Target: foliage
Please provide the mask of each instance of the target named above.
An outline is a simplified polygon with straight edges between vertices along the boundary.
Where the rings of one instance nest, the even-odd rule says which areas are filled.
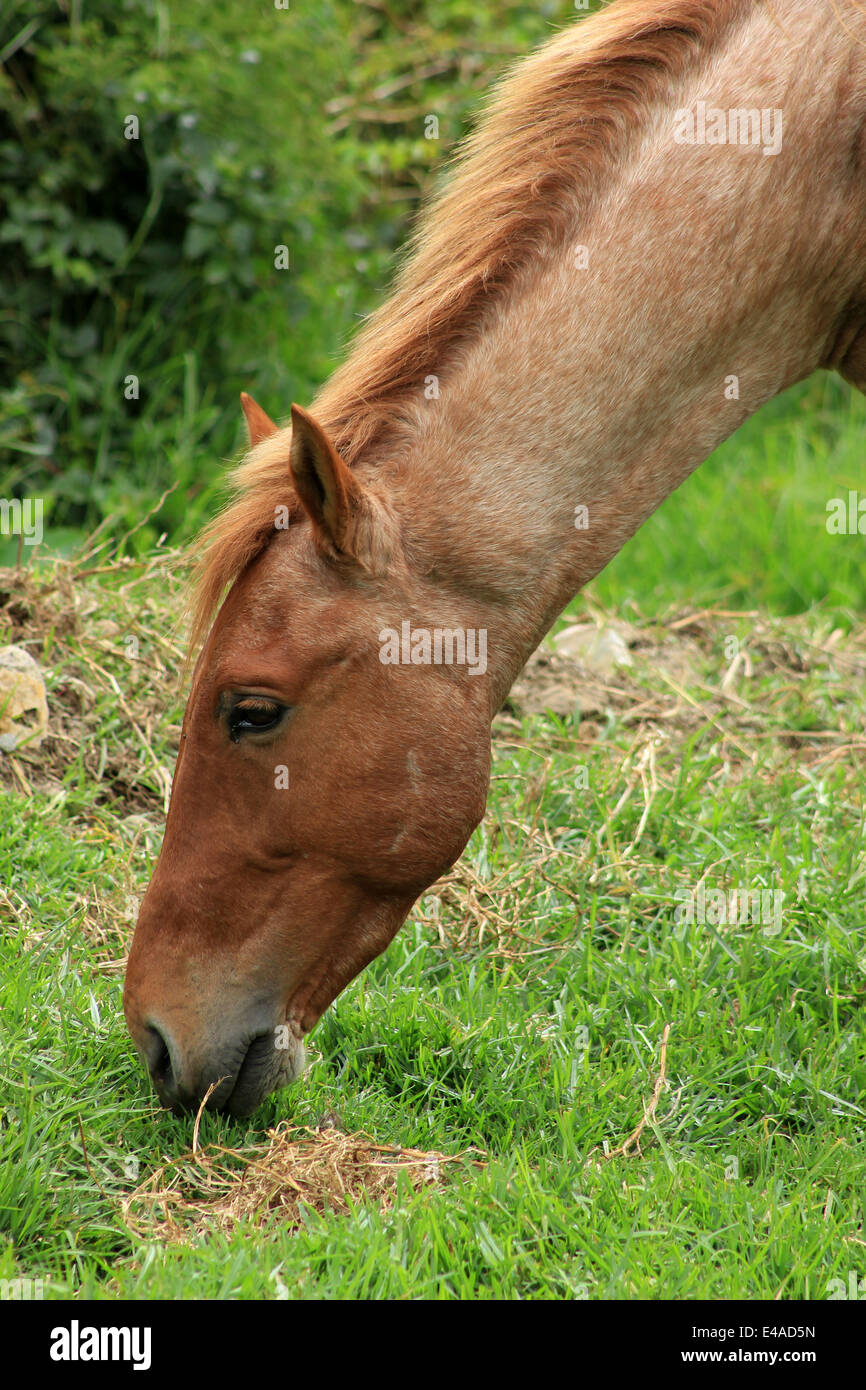
[[[114,509],[130,524],[176,479],[185,493],[202,488],[194,454],[211,438],[225,450],[234,446],[236,390],[250,377],[268,375],[264,353],[281,353],[301,395],[325,368],[312,343],[292,329],[309,314],[311,297],[322,293],[322,277],[348,279],[353,252],[344,237],[365,187],[352,161],[327,136],[319,115],[349,54],[331,4],[288,16],[265,7],[216,6],[204,0],[168,6],[159,0],[89,0],[65,16],[51,0],[7,8],[0,35],[6,58],[0,90],[0,197],[4,202],[0,368],[3,443],[17,455],[6,489],[47,490],[56,507],[55,522],[95,522]],[[269,323],[284,329],[265,346],[260,323],[264,303]],[[288,247],[291,272],[275,269],[275,246]],[[163,516],[169,525],[183,517],[187,495]]]
[[[222,459],[241,443],[236,392],[252,386],[284,417],[293,398],[306,401],[334,366],[355,323],[380,297],[411,213],[462,132],[481,92],[500,69],[573,13],[550,2],[537,9],[510,0],[495,9],[446,0],[432,6],[328,0],[279,10],[268,0],[242,6],[186,0],[10,0],[0,21],[0,199],[7,213],[0,235],[0,441],[10,461],[0,472],[4,495],[40,494],[51,508],[51,543],[57,548],[104,517],[128,531],[173,484],[177,490],[136,538],[140,546],[154,541],[160,527],[186,538],[213,507]],[[435,139],[426,139],[425,114],[435,113],[442,128]],[[275,268],[276,246],[288,247],[289,271]]]

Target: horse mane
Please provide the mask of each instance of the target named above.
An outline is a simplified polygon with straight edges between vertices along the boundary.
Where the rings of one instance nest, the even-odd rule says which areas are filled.
[[[577,204],[585,206],[615,172],[652,103],[727,37],[730,26],[753,12],[753,0],[612,0],[611,5],[579,24],[568,27],[514,68],[495,88],[476,131],[458,148],[456,166],[448,183],[418,223],[391,296],[367,319],[346,362],[319,392],[310,409],[349,466],[400,431],[427,377],[477,332],[482,314],[507,291],[522,268],[568,234]],[[193,598],[192,646],[203,637],[223,594],[274,535],[275,508],[289,506],[292,516],[300,513],[289,475],[290,426],[253,447],[229,477],[236,496],[205,530]]]

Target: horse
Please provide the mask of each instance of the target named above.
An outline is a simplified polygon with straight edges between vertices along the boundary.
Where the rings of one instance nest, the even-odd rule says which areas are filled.
[[[126,970],[124,1005],[128,1028],[164,1105],[181,1110],[202,1105],[244,1117],[304,1069],[304,1038],[343,988],[389,944],[420,895],[455,863],[486,809],[491,723],[517,674],[565,605],[609,561],[664,499],[761,404],[823,366],[866,392],[866,15],[858,0],[614,0],[604,9],[564,29],[505,76],[417,229],[393,289],[308,410],[294,403],[282,428],[248,395],[241,396],[250,445],[234,476],[235,497],[208,527],[200,553],[191,640],[196,651],[162,849],[141,906]]]

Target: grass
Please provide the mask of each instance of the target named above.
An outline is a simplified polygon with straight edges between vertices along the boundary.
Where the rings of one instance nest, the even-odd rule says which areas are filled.
[[[393,246],[496,69],[544,35],[558,14],[510,3],[490,11],[448,5],[393,23],[378,6],[358,13],[360,60],[331,112],[376,179],[361,240],[312,245],[297,271],[297,323],[270,286],[235,308],[237,381],[215,366],[210,344],[189,333],[180,352],[154,309],[84,369],[46,345],[48,388],[64,396],[65,465],[46,485],[48,542],[64,554],[82,545],[83,531],[56,526],[63,489],[80,488],[93,512],[139,528],[130,543],[0,578],[0,642],[24,642],[46,672],[52,733],[40,750],[0,758],[0,1279],[43,1279],[52,1298],[826,1298],[831,1280],[866,1275],[863,871],[866,570],[862,537],[828,535],[827,501],[861,488],[866,400],[823,372],[763,408],[665,504],[566,615],[614,626],[627,618],[633,666],[598,677],[552,652],[518,686],[494,733],[494,778],[486,817],[456,869],[424,898],[389,950],[346,990],[315,1031],[309,1072],[244,1124],[205,1113],[192,1158],[193,1123],[160,1112],[125,1031],[121,1006],[123,960],[137,905],[158,853],[184,695],[176,627],[183,575],[154,544],[164,528],[176,546],[188,544],[215,505],[220,453],[242,440],[236,390],[247,387],[277,419],[328,375],[354,321],[380,298]],[[334,1200],[334,1134],[455,1158],[429,1183],[398,1172],[383,1199],[363,1171],[345,1201]],[[311,1167],[306,1201],[236,1216],[244,1163],[264,1163],[271,1177],[304,1134],[323,1164]],[[785,893],[779,925],[678,921],[677,904],[699,884]],[[33,442],[34,384],[24,379],[7,403],[6,442],[18,450],[0,489],[27,488],[48,444]],[[401,131],[370,93],[399,73],[427,69]],[[117,408],[117,384],[131,362],[148,384],[130,429]],[[171,1192],[176,1240],[139,1194]],[[442,145],[420,139],[420,116],[441,113]],[[15,565],[17,541],[0,536],[0,564]],[[146,515],[170,483],[178,486],[155,516]],[[639,1145],[616,1152],[645,1119]]]
[[[866,1272],[863,866],[866,637],[857,610],[856,537],[831,538],[838,584],[803,618],[703,611],[709,600],[737,591],[757,523],[740,508],[743,549],[711,560],[733,521],[713,504],[728,485],[711,471],[702,541],[661,519],[572,611],[614,627],[625,613],[633,663],[600,678],[553,650],[519,683],[495,730],[494,777],[487,815],[455,871],[423,898],[389,950],[347,989],[314,1032],[309,1072],[245,1123],[205,1113],[192,1160],[192,1122],[160,1112],[126,1034],[121,1009],[122,961],[135,908],[157,854],[183,690],[176,677],[180,648],[172,633],[182,581],[168,559],[63,564],[0,583],[0,641],[25,641],[47,671],[53,734],[40,749],[0,762],[0,910],[4,963],[0,983],[0,1278],[43,1278],[48,1298],[476,1298],[825,1299],[830,1280]],[[266,1207],[233,1223],[208,1218],[209,1183],[226,1147],[251,1160],[275,1129],[315,1128],[324,1115],[344,1134],[458,1158],[419,1190],[400,1176],[386,1204],[362,1191],[337,1210],[326,1187],[293,1218]],[[709,887],[784,891],[781,920],[731,924],[677,920],[678,893],[703,881]],[[763,593],[831,560],[820,526],[808,541],[781,522],[756,587]],[[168,1240],[156,1219],[124,1219],[124,1201],[170,1164],[182,1239]],[[835,455],[811,489],[818,500],[847,467],[859,405],[842,393]],[[767,458],[795,437],[806,458],[821,425],[802,420],[802,439],[783,410],[767,422]],[[615,1153],[640,1122],[655,1088],[659,1097],[636,1147]],[[558,700],[533,699],[550,668],[558,681]],[[663,1084],[659,1045],[670,1025]],[[732,637],[745,655],[732,672]],[[680,613],[664,610],[675,589]]]
[[[603,603],[620,607],[633,599],[650,613],[691,602],[792,614],[818,606],[845,624],[847,610],[866,608],[866,578],[862,536],[834,536],[826,530],[828,500],[847,496],[849,488],[866,497],[863,479],[863,440],[866,433],[866,400],[837,376],[821,372],[766,405],[714,454],[651,518],[591,587]]]

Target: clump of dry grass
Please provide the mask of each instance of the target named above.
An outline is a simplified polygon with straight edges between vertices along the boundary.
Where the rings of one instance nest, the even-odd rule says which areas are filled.
[[[444,1184],[446,1173],[467,1165],[484,1166],[468,1152],[454,1155],[379,1144],[363,1132],[348,1134],[333,1126],[313,1129],[282,1124],[269,1131],[267,1142],[240,1150],[214,1145],[162,1165],[122,1201],[123,1217],[130,1229],[145,1238],[187,1243],[214,1230],[230,1233],[241,1220],[261,1225],[276,1213],[284,1227],[297,1228],[303,1223],[303,1208],[320,1213],[345,1213],[359,1201],[375,1202],[383,1212],[394,1204],[401,1180],[415,1190]]]
[[[41,668],[47,688],[49,719],[46,737],[40,748],[19,747],[14,754],[0,755],[0,784],[29,795],[36,791],[54,793],[63,787],[71,766],[78,764],[84,779],[123,813],[166,810],[170,789],[175,729],[169,724],[170,709],[178,703],[185,652],[178,624],[183,598],[180,552],[159,551],[141,560],[128,557],[101,558],[91,548],[78,558],[55,558],[32,568],[0,569],[0,645],[17,644],[29,651]]]

